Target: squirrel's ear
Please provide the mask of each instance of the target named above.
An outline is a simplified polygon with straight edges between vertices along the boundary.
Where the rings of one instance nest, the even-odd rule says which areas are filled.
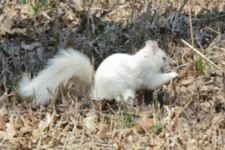
[[[155,41],[149,40],[145,42],[146,46],[151,46],[154,54],[156,54],[156,53],[158,49],[158,43]]]
[[[158,49],[158,44],[155,40],[152,44],[152,48],[155,55]]]

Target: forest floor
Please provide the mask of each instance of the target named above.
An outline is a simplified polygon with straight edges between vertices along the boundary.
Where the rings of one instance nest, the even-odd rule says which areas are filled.
[[[224,73],[225,63],[225,48],[225,15],[224,0],[201,0],[197,1],[193,0],[186,1],[168,0],[159,1],[141,0],[95,1],[71,0],[65,1],[43,0],[36,3],[20,0],[11,2],[3,0],[0,5],[0,115],[0,149],[7,149],[143,149],[163,150],[167,149],[214,150],[225,149],[225,77]],[[174,80],[158,89],[170,97],[159,96],[157,91],[153,92],[149,91],[139,92],[136,105],[130,106],[125,103],[102,101],[97,109],[87,100],[87,96],[79,96],[79,85],[70,81],[64,89],[60,86],[56,95],[52,95],[52,103],[45,107],[38,107],[31,103],[31,99],[22,97],[18,92],[18,84],[24,72],[29,72],[30,77],[34,77],[46,64],[48,59],[53,57],[59,50],[71,47],[80,51],[92,58],[95,69],[108,56],[115,53],[124,53],[133,54],[141,48],[148,39],[158,41],[159,47],[165,51],[171,59],[170,63],[174,71],[178,73],[180,77]],[[167,104],[158,105],[156,101],[167,101]]]

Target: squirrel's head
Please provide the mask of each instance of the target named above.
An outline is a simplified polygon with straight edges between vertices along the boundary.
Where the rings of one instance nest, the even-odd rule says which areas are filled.
[[[148,40],[145,43],[144,52],[145,58],[146,56],[149,60],[150,58],[150,62],[155,64],[157,67],[158,68],[162,70],[166,70],[170,68],[169,62],[169,58],[168,57],[164,51],[158,47],[158,43],[156,41]]]

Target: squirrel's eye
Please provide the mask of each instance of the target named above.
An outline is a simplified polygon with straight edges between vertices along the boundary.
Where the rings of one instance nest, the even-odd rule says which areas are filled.
[[[167,58],[163,57],[163,60],[166,61],[166,59]]]

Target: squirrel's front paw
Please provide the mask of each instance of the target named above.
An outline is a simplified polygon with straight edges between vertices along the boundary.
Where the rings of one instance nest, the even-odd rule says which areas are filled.
[[[170,74],[171,78],[179,77],[179,74],[175,72],[171,72]]]

